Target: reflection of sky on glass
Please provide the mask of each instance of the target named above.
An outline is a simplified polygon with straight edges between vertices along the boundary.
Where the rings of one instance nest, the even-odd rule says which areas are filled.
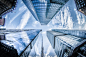
[[[46,25],[41,26],[41,24],[37,21],[35,19],[32,15],[31,13],[27,8],[22,1],[23,0],[18,0],[17,6],[15,10],[3,16],[4,17],[6,18],[6,22],[4,27],[8,29],[10,28],[13,29],[42,29],[43,30],[42,35],[43,33],[43,37],[44,45],[43,43],[44,47],[44,50],[45,54],[50,54],[48,55],[53,54],[54,54],[54,52],[46,35],[46,31],[48,30],[55,29],[53,28],[58,29],[62,28],[69,29],[86,29],[86,16],[85,16],[76,10],[76,7],[74,3],[74,0],[69,0],[67,4],[54,16],[56,17],[52,17],[54,18]],[[44,1],[46,0],[42,0]]]
[[[41,53],[41,48],[42,44],[41,46],[42,42],[41,43],[42,39],[42,34],[41,32],[38,36],[38,39],[37,40],[30,53],[30,56],[34,55],[33,56],[36,54],[36,55],[40,55]]]
[[[14,33],[8,34],[6,34],[6,39],[7,41],[2,40],[4,41],[1,42],[8,44],[9,46],[13,46],[16,50],[17,49],[19,55],[25,48],[26,46],[27,48],[27,46],[32,40],[33,39],[34,39],[36,35],[41,31],[39,30],[32,30],[30,31],[26,31]]]

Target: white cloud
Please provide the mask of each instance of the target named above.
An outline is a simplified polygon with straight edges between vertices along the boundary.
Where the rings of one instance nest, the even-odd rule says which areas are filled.
[[[33,22],[32,26],[35,27],[37,27],[39,23],[40,22],[36,21],[34,22]]]
[[[6,15],[5,17],[7,20],[8,16],[8,15]]]
[[[29,11],[25,11],[27,12],[23,15],[20,23],[18,27],[17,25],[17,29],[23,29],[27,23],[30,17],[31,16]]]
[[[48,29],[51,30],[52,30],[52,28]]]
[[[46,34],[46,31],[43,31],[42,34]]]
[[[11,24],[13,21],[14,20],[23,12],[26,10],[26,7],[24,6],[20,7],[19,10],[18,14],[16,14],[10,21]]]
[[[20,12],[26,10],[27,8],[24,4],[23,6],[19,8],[19,10]]]

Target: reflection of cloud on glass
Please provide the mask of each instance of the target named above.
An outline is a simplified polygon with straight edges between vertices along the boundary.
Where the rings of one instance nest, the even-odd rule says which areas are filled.
[[[26,25],[30,17],[31,16],[29,11],[25,11],[27,12],[23,15],[20,23],[18,27],[17,25],[17,29],[23,29]]]
[[[82,13],[78,12],[75,8],[74,10],[76,14],[77,20],[79,25],[79,29],[86,28],[84,26],[85,26],[85,20],[86,18]],[[83,23],[84,25],[83,27]]]
[[[49,46],[47,51],[46,54],[47,56],[50,52],[51,46]]]
[[[53,27],[53,29],[56,28],[60,28],[58,29],[62,28],[63,30],[63,28],[70,29],[76,28],[77,30],[77,28],[81,29],[85,29],[85,25],[86,19],[85,21],[86,17],[86,15],[85,17],[82,13],[78,12],[74,4],[74,2],[74,1],[70,0],[69,3],[64,6],[53,18],[48,25],[49,26]],[[72,2],[73,7],[70,6],[72,5],[69,5],[72,1],[73,3]]]
[[[26,32],[21,32],[21,38],[23,38],[23,41],[27,46],[29,42],[30,44],[30,38],[29,40],[28,36]]]
[[[40,56],[41,54],[41,48],[42,44],[41,46],[42,42],[42,36],[41,32],[38,36],[38,38],[31,51],[29,56],[32,56],[36,55]]]
[[[70,11],[69,12],[69,7],[68,6],[64,6],[55,16],[51,22],[50,25],[54,26],[52,27],[55,28],[57,27],[58,28],[67,28],[72,29],[73,27],[73,23]],[[48,26],[49,26],[49,25],[48,24]]]
[[[35,45],[35,48],[36,54],[40,55],[39,50],[37,45]]]
[[[68,17],[67,26],[70,30],[71,29],[73,28],[73,22],[71,17]]]

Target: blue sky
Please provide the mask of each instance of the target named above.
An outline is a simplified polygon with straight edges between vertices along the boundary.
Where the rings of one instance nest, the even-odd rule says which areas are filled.
[[[55,53],[51,46],[49,41],[46,35],[46,31],[48,30],[55,29],[62,29],[60,28],[65,29],[86,29],[86,16],[85,16],[81,13],[76,10],[76,6],[75,5],[74,0],[69,0],[65,6],[63,6],[63,7],[53,18],[47,25],[41,25],[40,22],[36,21],[32,14],[31,13],[27,8],[22,1],[23,0],[18,0],[17,5],[17,7],[11,12],[3,16],[3,19],[5,16],[6,19],[5,26],[0,26],[1,28],[5,27],[3,28],[10,29],[42,29],[43,40],[44,44],[43,42],[44,47],[44,51],[46,55],[51,54],[55,55]]]

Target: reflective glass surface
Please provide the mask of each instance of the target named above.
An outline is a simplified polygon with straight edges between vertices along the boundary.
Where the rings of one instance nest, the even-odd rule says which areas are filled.
[[[16,48],[18,52],[18,56],[30,43],[37,35],[40,31],[41,30],[28,30],[30,31],[25,31],[13,33],[7,34],[5,35],[6,39],[7,40],[2,40],[0,41],[6,44],[15,48],[15,50]]]
[[[46,17],[46,18],[51,19],[55,16],[57,12],[59,12],[62,7],[68,2],[68,0],[64,1],[66,0],[48,0],[47,4]]]

